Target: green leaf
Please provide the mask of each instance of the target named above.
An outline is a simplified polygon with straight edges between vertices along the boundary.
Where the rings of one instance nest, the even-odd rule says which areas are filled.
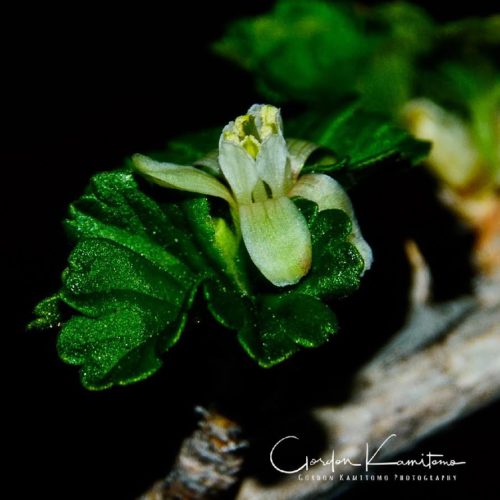
[[[391,113],[396,112],[414,90],[415,68],[419,59],[435,46],[436,28],[431,18],[418,6],[403,2],[391,3],[368,9],[355,9],[346,2],[280,0],[271,12],[254,18],[237,21],[230,26],[226,34],[215,46],[216,52],[242,66],[254,74],[259,88],[267,98],[283,100],[290,99],[314,104],[321,108],[357,95],[362,95],[364,104],[368,109]]]
[[[321,145],[332,151],[339,160],[335,162],[315,163],[311,165],[306,165],[303,172],[319,172],[330,173],[337,172],[336,179],[348,186],[352,185],[365,175],[361,171],[369,168],[376,167],[391,160],[405,160],[414,165],[426,157],[430,149],[430,144],[416,139],[384,117],[378,114],[364,110],[355,104],[348,107],[341,113],[333,113],[329,115],[319,115],[312,112],[299,117],[288,126],[292,134],[302,137]]]
[[[240,293],[232,287],[220,283],[215,280],[209,280],[204,285],[204,293],[208,309],[214,318],[222,325],[227,328],[238,330],[244,326],[247,317],[253,306],[251,298],[244,294]]]
[[[396,115],[401,108],[411,97],[414,89],[415,69],[414,57],[410,57],[403,49],[397,50],[393,49],[384,51],[373,57],[357,85],[357,89],[362,96],[362,104],[366,109],[387,115],[392,114]]]
[[[337,320],[331,309],[316,298],[298,293],[294,292],[277,295],[265,295],[260,298],[252,321],[248,320],[238,334],[238,339],[247,353],[263,367],[271,367],[287,359],[302,347],[310,348],[319,346],[326,342],[337,330]]]
[[[372,30],[379,35],[379,43],[372,53],[368,62],[359,75],[355,85],[362,98],[363,106],[367,109],[397,118],[400,109],[415,92],[416,80],[419,71],[417,67],[420,61],[434,48],[436,37],[436,28],[434,23],[424,10],[416,5],[404,2],[390,2],[375,7],[364,14],[367,18]]]
[[[73,316],[63,324],[58,341],[58,351],[64,361],[81,366],[82,385],[90,389],[100,389],[141,380],[156,371],[161,365],[160,354],[177,342],[184,326],[186,313],[193,301],[194,294],[200,282],[213,275],[216,264],[222,267],[222,261],[217,261],[199,247],[196,234],[203,230],[207,233],[212,220],[207,214],[207,199],[185,199],[177,203],[159,203],[141,191],[132,173],[125,170],[96,174],[85,195],[70,207],[70,217],[64,224],[77,243],[69,259],[69,265],[63,274],[63,286],[57,298],[71,308]],[[199,218],[192,216],[193,212],[204,214]],[[190,225],[197,230],[185,231]]]
[[[28,324],[28,329],[49,329],[57,327],[62,320],[61,303],[59,294],[56,294],[43,300],[35,307],[34,312],[36,319],[32,321]]]
[[[424,9],[413,3],[399,1],[383,3],[374,7],[372,11],[367,11],[366,14],[374,25],[376,30],[385,37],[385,43],[381,45],[380,50],[391,50],[413,54],[427,53],[433,46],[435,42],[436,32],[436,26],[434,21]]]
[[[364,267],[364,262],[355,246],[350,242],[352,223],[346,213],[341,210],[325,210],[318,213],[311,226],[313,253],[312,268],[308,275],[299,284],[296,290],[300,293],[322,298],[339,297],[346,296],[355,291],[359,286]]]
[[[336,4],[315,0],[279,0],[272,12],[250,19],[239,20],[232,24],[223,39],[213,46],[216,52],[256,74],[259,87],[270,100],[292,98],[300,101],[331,102],[352,94],[357,77],[377,43],[377,39],[366,33],[361,22],[355,16],[347,4]]]

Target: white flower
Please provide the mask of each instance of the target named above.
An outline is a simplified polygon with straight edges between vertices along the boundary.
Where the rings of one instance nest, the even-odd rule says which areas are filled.
[[[340,209],[346,212],[352,220],[353,226],[351,241],[357,248],[364,260],[365,270],[370,267],[372,260],[371,249],[362,237],[348,196],[339,183],[327,175],[321,174],[299,175],[304,163],[317,146],[302,140],[290,140],[286,142],[283,135],[281,117],[278,109],[269,105],[253,105],[246,114],[229,123],[222,131],[217,158],[209,157],[197,163],[211,169],[212,175],[194,166],[184,166],[168,163],[161,163],[142,155],[134,155],[133,160],[136,169],[147,178],[161,186],[219,197],[229,202],[236,227],[240,232],[248,252],[253,262],[263,275],[277,287],[296,284],[310,270],[312,257],[311,237],[306,220],[290,198],[301,197],[317,203],[319,210]],[[225,180],[229,187],[219,179]]]

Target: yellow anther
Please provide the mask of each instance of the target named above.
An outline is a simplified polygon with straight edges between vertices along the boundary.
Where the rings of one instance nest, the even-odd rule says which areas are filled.
[[[246,114],[247,115],[243,115],[239,116],[235,119],[235,123],[234,128],[240,139],[244,139],[247,134],[246,130],[246,127],[250,120],[250,115]]]
[[[278,133],[278,110],[276,107],[268,105],[263,105],[260,111],[261,119],[261,126],[259,130],[260,135],[262,140],[269,136],[273,134]]]
[[[229,130],[224,132],[224,139],[236,144],[240,144],[240,140],[238,134],[236,133],[232,130]]]

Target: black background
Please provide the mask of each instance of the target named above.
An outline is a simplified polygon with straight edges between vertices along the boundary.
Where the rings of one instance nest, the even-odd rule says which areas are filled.
[[[433,182],[421,171],[413,171],[394,180],[375,181],[352,192],[363,228],[376,253],[376,263],[361,291],[350,300],[337,306],[344,333],[323,349],[298,355],[294,362],[265,373],[245,357],[231,333],[221,331],[201,313],[192,321],[179,344],[165,357],[165,367],[153,378],[130,387],[95,393],[80,388],[76,369],[60,363],[55,351],[55,333],[24,331],[34,303],[56,289],[69,249],[61,225],[68,204],[80,194],[91,174],[119,166],[127,155],[161,148],[171,136],[195,129],[225,123],[258,99],[249,76],[211,54],[208,44],[220,36],[228,20],[265,11],[272,2],[258,2],[169,3],[161,10],[131,7],[107,11],[74,6],[53,8],[21,6],[3,16],[2,47],[3,196],[4,246],[8,253],[4,261],[8,276],[4,292],[13,302],[4,304],[4,415],[8,417],[3,426],[4,457],[14,471],[6,475],[0,489],[15,488],[16,498],[89,499],[132,499],[166,472],[181,440],[194,425],[193,404],[215,404],[244,423],[249,438],[263,434],[248,465],[266,476],[268,445],[283,435],[283,428],[310,435],[312,448],[321,442],[309,422],[285,423],[294,409],[325,402],[334,394],[339,400],[345,397],[350,375],[403,320],[408,271],[400,245],[406,237],[415,237],[436,271],[436,298],[443,301],[468,290],[470,274],[466,257],[471,238],[432,198]],[[380,492],[387,498],[437,497],[481,489],[481,498],[494,498],[495,487],[494,447],[498,442],[498,402],[421,444],[411,456],[431,450],[468,461],[455,484],[368,484],[345,495],[351,500]],[[492,1],[451,7],[426,2],[431,11],[442,20],[491,12]],[[331,359],[328,370],[339,383],[328,395],[309,387],[319,375],[311,370]],[[352,314],[362,302],[366,306],[364,315]]]

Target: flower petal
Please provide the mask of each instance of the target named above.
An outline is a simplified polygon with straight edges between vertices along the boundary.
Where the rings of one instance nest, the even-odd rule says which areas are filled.
[[[371,266],[373,261],[373,255],[370,247],[363,237],[354,213],[351,202],[346,192],[340,184],[332,178],[324,174],[310,174],[301,176],[289,194],[290,197],[297,196],[316,202],[319,210],[334,209],[340,209],[347,213],[352,222],[351,243],[355,245],[362,257],[365,265],[364,270],[368,270]]]
[[[251,203],[251,194],[257,182],[258,177],[255,165],[255,161],[243,147],[228,140],[224,139],[224,131],[219,144],[219,165],[236,198],[239,203]]]
[[[285,197],[239,206],[240,225],[243,239],[251,259],[264,276],[276,286],[283,286],[295,284],[307,273],[311,265],[312,253],[310,233],[305,219],[291,200]]]
[[[284,190],[286,182],[286,166],[288,155],[288,151],[284,137],[280,134],[272,134],[266,138],[260,147],[259,153],[256,159],[256,166],[259,177],[268,184],[272,191],[273,197],[279,197],[285,195]]]
[[[172,163],[165,163],[156,161],[144,155],[137,154],[132,157],[133,164],[137,171],[153,182],[164,187],[219,197],[227,201],[230,205],[234,205],[234,201],[228,189],[219,181],[211,175],[194,167],[177,165]]]
[[[290,157],[291,169],[292,175],[294,179],[297,178],[305,163],[311,154],[321,146],[305,140],[289,138],[286,142],[287,142],[288,149]]]

